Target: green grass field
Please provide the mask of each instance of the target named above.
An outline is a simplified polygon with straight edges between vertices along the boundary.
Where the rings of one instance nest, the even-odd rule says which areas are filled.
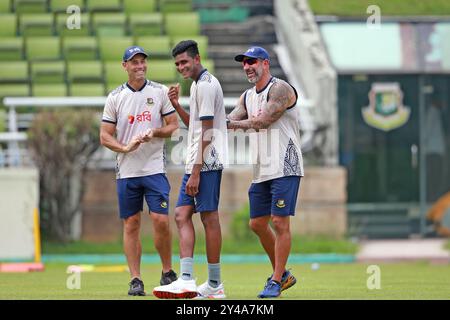
[[[381,288],[369,290],[367,286],[367,280],[372,275],[367,273],[368,264],[322,264],[318,270],[312,270],[310,264],[303,264],[291,265],[291,270],[299,281],[295,286],[283,292],[280,299],[289,300],[339,299],[348,300],[365,300],[376,299],[380,300],[411,299],[450,299],[450,269],[448,265],[434,265],[423,262],[404,264],[380,264]],[[45,272],[19,273],[0,273],[0,299],[12,299],[16,300],[27,299],[51,300],[55,299],[106,300],[140,300],[157,299],[151,295],[144,297],[127,297],[129,277],[127,272],[115,273],[81,273],[80,284],[80,289],[67,289],[66,282],[70,274],[66,273],[67,264],[47,263]],[[229,299],[243,299],[248,300],[255,299],[258,292],[262,289],[265,279],[270,275],[271,271],[268,264],[223,264],[222,275],[225,285],[226,292]],[[142,277],[145,283],[147,293],[151,294],[152,288],[159,284],[160,268],[159,264],[148,264],[143,266]],[[196,274],[198,285],[205,281],[207,272],[204,265],[196,265],[194,270]]]
[[[310,6],[314,14],[319,15],[357,16],[362,16],[366,17],[369,15],[366,12],[368,5],[376,5],[380,7],[381,15],[401,16],[412,15],[434,15],[439,16],[446,15],[450,15],[450,2],[446,0],[363,0],[331,0],[326,1],[322,0],[309,0]]]
[[[292,238],[292,244],[291,253],[300,253],[304,254],[317,253],[327,253],[356,254],[359,245],[346,239],[335,239],[331,237],[318,236],[312,237],[294,235]],[[43,254],[123,254],[123,244],[121,239],[114,242],[98,243],[79,241],[64,244],[60,242],[54,242],[44,241],[42,245]],[[248,239],[242,240],[238,240],[231,238],[224,238],[222,244],[222,254],[265,254],[265,253],[255,234],[249,234]],[[149,254],[156,254],[157,252],[154,246],[153,239],[146,235],[142,237],[142,248],[144,253]],[[205,254],[205,238],[201,235],[196,236],[195,251],[198,254]],[[174,253],[179,252],[179,245],[178,240],[175,235],[172,244]]]

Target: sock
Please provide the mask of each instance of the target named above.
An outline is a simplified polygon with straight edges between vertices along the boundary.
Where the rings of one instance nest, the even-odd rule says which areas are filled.
[[[216,288],[220,285],[221,281],[220,274],[220,263],[214,263],[216,264],[208,263],[208,283],[211,287]]]
[[[180,268],[181,278],[184,280],[192,280],[193,278],[193,258],[191,257],[187,257],[185,258],[181,258],[180,261]]]

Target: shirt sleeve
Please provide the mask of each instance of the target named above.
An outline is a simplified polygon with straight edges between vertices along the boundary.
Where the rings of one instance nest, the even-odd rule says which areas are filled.
[[[172,105],[168,96],[168,88],[165,86],[163,86],[162,95],[162,103],[161,114],[163,117],[173,113],[176,111]]]
[[[198,83],[197,94],[197,99],[199,110],[199,120],[209,120],[214,118],[214,108],[215,104],[216,92],[209,82],[205,81],[201,81]]]
[[[114,101],[116,101],[115,100],[111,94],[109,94],[106,100],[104,109],[102,117],[102,121],[116,124],[117,122],[117,114]]]

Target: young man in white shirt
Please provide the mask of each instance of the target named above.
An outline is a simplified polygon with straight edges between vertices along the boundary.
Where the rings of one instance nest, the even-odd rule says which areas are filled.
[[[170,101],[184,123],[188,128],[188,140],[186,166],[175,213],[175,217],[178,229],[180,246],[180,276],[177,281],[165,286],[156,287],[152,293],[159,298],[226,298],[220,274],[221,229],[218,210],[222,170],[227,161],[227,139],[226,116],[223,101],[223,93],[219,81],[202,66],[196,41],[186,40],[177,44],[172,52],[177,69],[185,79],[189,78],[193,80],[190,90],[190,114],[186,112],[178,102],[179,94],[179,86],[171,87],[169,91]],[[200,212],[201,220],[205,229],[206,247],[208,266],[208,280],[197,288],[196,282],[193,276],[193,261],[195,234],[192,217],[195,212]]]

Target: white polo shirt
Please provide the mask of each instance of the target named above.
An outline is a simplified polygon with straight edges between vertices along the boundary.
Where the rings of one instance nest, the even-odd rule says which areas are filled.
[[[159,128],[163,126],[163,117],[175,112],[168,97],[168,88],[161,84],[147,80],[145,84],[141,89],[136,91],[126,83],[123,84],[114,90],[108,95],[104,109],[102,121],[116,124],[116,136],[118,141],[126,146],[132,137],[145,131],[151,128]],[[129,153],[117,153],[116,179],[145,176],[160,173],[165,173],[165,139],[155,137],[149,142],[142,144],[135,150]]]
[[[228,161],[228,145],[226,120],[226,116],[223,99],[223,92],[219,81],[205,69],[200,74],[197,81],[193,81],[190,90],[190,119],[188,131],[187,155],[186,162],[185,171],[188,175],[192,173],[192,169],[197,159],[198,152],[201,148],[202,120],[213,119],[213,129],[205,135],[211,142],[204,154],[201,171],[207,171],[222,170]]]

